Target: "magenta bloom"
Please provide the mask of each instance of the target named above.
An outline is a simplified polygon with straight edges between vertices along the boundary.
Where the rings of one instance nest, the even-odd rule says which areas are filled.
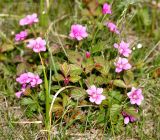
[[[117,62],[115,63],[116,69],[115,71],[118,73],[119,73],[124,70],[128,70],[131,69],[132,66],[131,66],[126,58],[123,58],[119,57]]]
[[[35,13],[31,15],[28,15],[20,20],[19,23],[21,26],[30,25],[34,24],[32,23],[37,23],[39,21],[37,17],[37,14]]]
[[[34,39],[30,40],[27,46],[29,48],[33,49],[34,52],[38,53],[42,51],[46,51],[46,46],[45,48],[46,43],[47,42],[40,37],[36,38],[38,39]]]
[[[86,54],[86,58],[90,58],[90,52],[87,51]]]
[[[105,14],[111,14],[112,13],[111,9],[111,5],[110,5],[106,3],[103,4],[102,13]]]
[[[141,89],[137,89],[134,87],[132,87],[131,91],[127,93],[128,98],[129,96],[130,102],[131,104],[135,104],[140,105],[142,101],[143,99],[144,101],[144,98],[142,94],[142,90]]]
[[[17,98],[20,98],[21,96],[25,91],[26,87],[35,87],[40,84],[42,83],[42,79],[40,79],[39,75],[29,72],[28,73],[24,73],[19,76],[16,80],[18,82],[22,85],[21,90],[15,94]]]
[[[73,39],[77,39],[78,41],[82,40],[82,39],[87,37],[88,35],[88,33],[86,31],[86,27],[83,26],[79,24],[75,24],[71,26],[71,30],[69,36]]]
[[[97,88],[95,87],[97,86],[93,85],[87,90],[86,91],[89,95],[90,98],[89,99],[92,103],[95,102],[97,104],[101,104],[101,102],[105,99],[107,98],[103,95],[102,96],[103,88]]]
[[[118,30],[116,25],[115,24],[111,22],[107,22],[105,25],[109,28],[110,31],[116,33],[116,34],[120,34],[119,30]]]
[[[29,78],[27,73],[25,73],[21,74],[17,79],[16,77],[16,81],[20,83],[21,84],[26,84],[30,82],[30,78]]]
[[[26,73],[28,74],[28,78],[30,79],[30,83],[31,87],[36,87],[34,86],[38,85],[42,83],[42,79],[40,79],[39,75],[31,73],[31,72]]]
[[[122,114],[124,118],[124,124],[128,124],[130,122],[135,122],[137,119],[132,116],[127,114],[127,113],[123,111]],[[137,112],[139,111],[137,110],[136,110]]]
[[[16,97],[19,98],[22,96],[25,91],[25,88],[21,88],[21,91],[15,93]]]
[[[25,40],[28,34],[26,30],[25,31],[21,31],[20,33],[15,35],[15,41],[21,41]]]
[[[39,76],[39,75],[29,72],[27,73],[25,73],[21,74],[17,79],[16,77],[16,81],[20,83],[22,86],[23,84],[23,88],[26,87],[27,84],[33,87],[36,87],[34,86],[38,85],[42,83],[42,81]]]
[[[128,57],[131,53],[132,52],[130,48],[129,47],[129,43],[127,43],[123,41],[121,41],[120,44],[115,43],[114,46],[114,47],[118,49],[119,54],[124,55],[122,56]]]

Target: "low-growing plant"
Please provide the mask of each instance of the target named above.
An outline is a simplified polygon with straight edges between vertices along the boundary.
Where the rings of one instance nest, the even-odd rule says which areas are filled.
[[[104,134],[108,129],[114,135],[123,131],[125,126],[130,122],[133,123],[139,120],[141,111],[139,107],[144,98],[142,94],[142,89],[136,81],[134,76],[134,72],[137,66],[132,61],[132,53],[131,46],[124,34],[119,21],[112,21],[111,13],[113,13],[111,4],[105,3],[102,6],[101,18],[99,22],[95,24],[87,20],[73,22],[70,26],[70,30],[67,37],[62,36],[57,33],[59,44],[53,44],[54,38],[48,37],[50,32],[52,32],[52,24],[48,26],[51,26],[45,33],[41,28],[37,14],[28,15],[20,20],[19,23],[24,30],[15,35],[15,41],[18,49],[24,47],[25,53],[21,56],[25,61],[17,65],[18,77],[16,80],[21,86],[20,90],[16,93],[16,97],[20,99],[23,106],[28,106],[27,111],[28,117],[32,117],[32,114],[39,113],[43,115],[46,130],[48,133],[48,139],[50,139],[52,125],[60,124],[58,126],[60,133],[65,132],[73,124],[79,122],[83,124],[79,131],[85,132],[88,129],[87,124],[95,126],[98,128],[104,128]],[[61,41],[65,40],[65,44]],[[66,39],[60,39],[64,37]]]

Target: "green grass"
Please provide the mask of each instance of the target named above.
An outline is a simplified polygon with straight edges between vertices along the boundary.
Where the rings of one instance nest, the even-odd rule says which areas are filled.
[[[107,115],[105,121],[106,127],[102,127],[101,124],[97,125],[97,120],[95,120],[95,116],[101,120],[101,116],[104,117],[103,112],[97,112],[96,108],[88,106],[82,107],[76,108],[74,103],[66,97],[69,101],[65,103],[65,108],[60,116],[59,122],[55,116],[60,114],[54,114],[53,119],[53,124],[51,127],[51,138],[55,137],[55,139],[65,140],[76,139],[98,140],[103,139],[122,139],[160,140],[160,60],[160,44],[157,45],[160,39],[160,16],[159,18],[160,10],[154,5],[152,5],[150,1],[138,1],[133,4],[127,4],[126,0],[122,1],[114,1],[114,5],[113,9],[115,12],[112,17],[113,20],[123,23],[121,28],[123,31],[123,37],[135,43],[132,47],[136,48],[133,52],[133,61],[138,68],[135,72],[135,81],[138,81],[143,89],[144,98],[145,98],[141,108],[141,114],[140,119],[137,123],[130,124],[125,127],[119,132],[118,126],[111,125],[117,128],[108,128],[107,121],[108,120]],[[18,2],[18,3],[14,0],[3,0],[0,4],[0,140],[8,140],[23,139],[27,140],[38,139],[47,139],[45,129],[44,131],[43,114],[37,113],[30,114],[27,112],[28,106],[21,106],[21,101],[15,98],[15,93],[18,89],[18,86],[15,81],[16,75],[18,71],[17,65],[18,59],[15,57],[20,57],[25,53],[21,47],[22,46],[14,46],[14,35],[12,34],[20,31],[18,23],[19,19],[28,14],[35,12],[41,17],[41,29],[39,29],[48,40],[52,40],[52,45],[57,44],[65,48],[65,44],[69,44],[71,42],[65,40],[70,29],[70,24],[78,21],[81,23],[85,23],[85,19],[89,19],[91,22],[96,24],[98,20],[97,13],[93,13],[88,17],[89,13],[85,10],[94,7],[94,2],[89,4],[84,3],[80,0],[70,0],[66,1],[62,0],[58,0],[58,2],[50,1],[49,6],[49,10],[42,4],[46,2],[45,0],[41,0],[41,7],[39,0],[29,0]],[[141,43],[143,47],[140,49],[136,49],[137,43]],[[68,121],[66,116],[75,118]],[[107,40],[107,43],[115,42],[113,40]],[[54,54],[51,62],[55,61]],[[63,125],[64,121],[68,122],[67,125]],[[46,14],[41,14],[45,10]],[[55,70],[55,66],[53,64],[53,70]],[[38,71],[42,72],[42,68]],[[58,87],[50,87],[54,89]],[[83,107],[84,111],[80,111]],[[73,109],[73,112],[68,112]],[[113,132],[116,135],[113,137]],[[35,121],[43,121],[41,122],[37,122]]]

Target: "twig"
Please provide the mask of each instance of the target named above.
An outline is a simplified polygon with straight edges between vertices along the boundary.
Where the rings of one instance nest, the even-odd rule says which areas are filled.
[[[16,18],[20,18],[20,16],[7,14],[0,14],[0,17],[9,17]]]
[[[41,121],[23,121],[21,122],[13,122],[11,123],[20,124],[41,124],[43,122]]]
[[[147,54],[143,61],[144,63],[146,61],[151,54],[156,48],[157,47],[160,45],[160,41],[158,41],[158,42],[151,50],[148,54],[148,56]]]

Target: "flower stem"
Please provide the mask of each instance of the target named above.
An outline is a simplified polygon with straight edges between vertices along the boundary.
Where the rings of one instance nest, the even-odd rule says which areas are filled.
[[[45,100],[46,110],[45,123],[45,127],[48,131],[49,133],[50,128],[49,113],[49,107],[50,109],[49,100],[49,90],[47,76],[45,69],[44,63],[40,53],[39,54],[39,58],[40,56],[41,63],[43,67],[44,80],[45,88],[46,97]],[[48,139],[50,136],[49,135],[51,134],[48,134]]]
[[[92,46],[95,40],[95,38],[100,29],[99,28],[98,26],[97,28],[94,35],[92,40],[91,45]],[[107,15],[103,15],[102,19],[100,23],[102,23],[104,20],[106,16]]]

